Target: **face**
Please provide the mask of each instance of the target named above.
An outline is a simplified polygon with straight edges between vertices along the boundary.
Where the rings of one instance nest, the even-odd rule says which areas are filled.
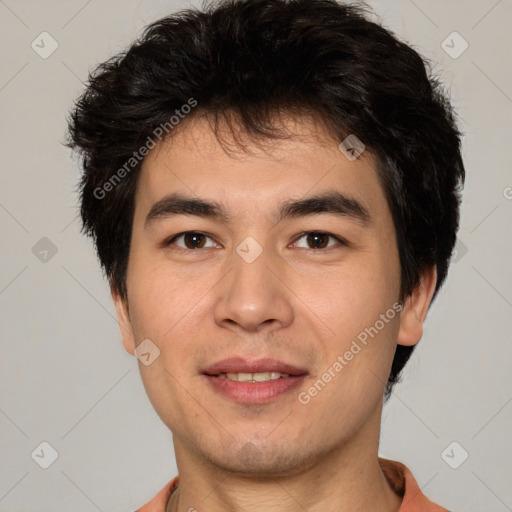
[[[393,223],[371,154],[367,152],[350,161],[338,148],[338,144],[309,119],[287,120],[288,129],[296,136],[225,153],[204,119],[196,118],[168,141],[162,142],[146,157],[139,177],[127,277],[128,305],[112,290],[126,350],[133,354],[142,341],[159,355],[147,365],[139,362],[142,379],[155,410],[172,432],[177,454],[185,451],[217,467],[242,473],[288,474],[314,464],[326,454],[359,443],[377,443],[383,392],[397,343],[417,343],[433,286],[424,286],[399,310],[400,267]]]

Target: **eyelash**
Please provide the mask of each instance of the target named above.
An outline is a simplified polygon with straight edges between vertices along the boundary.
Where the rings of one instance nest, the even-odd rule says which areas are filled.
[[[300,240],[305,237],[312,234],[326,236],[336,241],[338,246],[344,246],[349,245],[347,241],[340,237],[331,233],[323,231],[306,231],[299,234],[296,238],[293,244],[295,244]],[[164,248],[174,243],[179,239],[187,235],[201,235],[213,240],[212,236],[207,233],[199,231],[186,231],[175,235],[163,243]],[[324,250],[336,247],[336,245],[332,246],[328,246],[324,248],[308,248],[311,250],[317,251]],[[203,248],[193,249],[178,247],[178,249],[185,251],[197,251]]]

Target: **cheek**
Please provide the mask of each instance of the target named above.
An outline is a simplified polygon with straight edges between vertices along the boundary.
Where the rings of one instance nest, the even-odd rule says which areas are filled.
[[[130,260],[127,282],[132,324],[135,331],[151,338],[160,339],[167,337],[170,330],[184,319],[194,315],[204,293],[204,285],[198,286],[195,280],[187,273],[175,268],[171,269],[165,262],[155,262],[149,257],[139,253],[133,255]]]
[[[308,298],[308,304],[317,316],[322,319],[342,346],[351,338],[355,337],[358,333],[371,326],[396,303],[398,296],[398,275],[392,265],[386,266],[376,262],[362,266],[328,272],[324,272],[320,279],[315,282],[322,285],[314,287],[309,285],[303,290],[304,296]]]
[[[400,306],[398,302],[398,291],[396,269],[383,267],[383,271],[360,276],[358,282],[351,283],[353,287],[349,290],[352,294],[350,305],[344,325],[340,325],[341,339],[335,355],[342,355],[342,362],[344,368],[342,372],[346,387],[352,390],[353,397],[363,400],[372,396],[374,400],[379,400],[388,378],[395,350],[400,318]]]

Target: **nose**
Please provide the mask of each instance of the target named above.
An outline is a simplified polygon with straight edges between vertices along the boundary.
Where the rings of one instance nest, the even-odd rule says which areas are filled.
[[[273,258],[269,251],[263,250],[260,256],[252,262],[248,262],[234,252],[233,257],[233,268],[221,282],[222,286],[218,289],[219,295],[214,307],[214,313],[215,321],[219,326],[256,332],[264,330],[275,330],[289,325],[293,321],[294,311],[290,300],[293,295],[290,289],[286,285],[285,264],[276,254]]]

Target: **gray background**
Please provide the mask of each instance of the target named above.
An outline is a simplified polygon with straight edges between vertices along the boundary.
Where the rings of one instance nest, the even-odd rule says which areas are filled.
[[[88,70],[126,46],[146,23],[191,3],[184,1],[0,0],[0,40],[2,72],[0,82],[1,135],[0,216],[2,246],[0,268],[0,382],[0,511],[129,511],[146,502],[176,473],[171,435],[152,409],[141,384],[136,360],[123,351],[111,301],[90,241],[80,235],[75,188],[79,173],[76,161],[61,144],[66,134],[65,116],[82,89]],[[447,282],[429,314],[426,333],[385,411],[380,454],[407,463],[427,496],[455,511],[503,512],[512,510],[511,383],[511,246],[512,186],[511,161],[512,77],[510,65],[512,4],[511,0],[452,1],[369,1],[386,25],[438,64],[434,67],[449,88],[461,118],[467,174],[458,251]],[[46,440],[60,455],[47,470],[38,465],[31,453]],[[58,42],[58,49],[44,60],[30,45],[45,30]],[[458,58],[448,55],[462,50],[459,36],[446,37],[456,30],[470,46]],[[451,468],[463,459],[464,449],[470,457],[456,469]],[[459,444],[444,451],[454,440]]]

